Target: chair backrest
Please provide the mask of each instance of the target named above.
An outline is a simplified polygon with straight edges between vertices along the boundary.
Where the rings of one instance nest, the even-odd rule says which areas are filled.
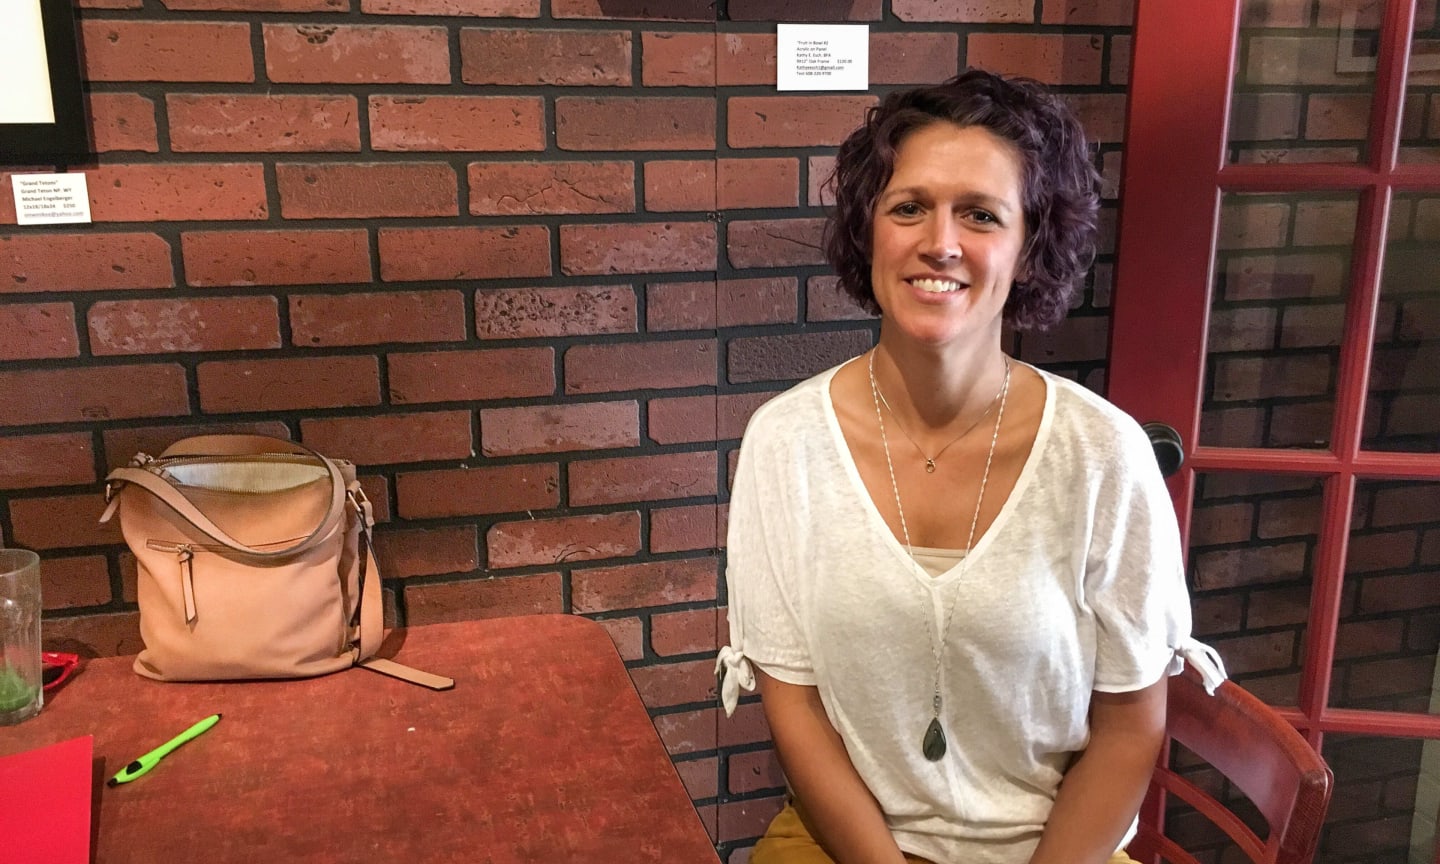
[[[1181,799],[1225,833],[1256,864],[1309,864],[1315,850],[1333,787],[1333,774],[1321,757],[1293,727],[1268,706],[1233,682],[1225,681],[1212,697],[1206,693],[1197,674],[1189,668],[1169,681],[1167,729],[1169,736],[1215,769],[1254,804],[1269,825],[1268,837],[1261,839],[1227,807],[1164,764],[1156,766],[1146,810],[1151,810],[1160,791]],[[1145,864],[1159,860],[1185,864],[1196,864],[1196,859],[1142,820],[1139,833],[1129,848],[1130,855]]]

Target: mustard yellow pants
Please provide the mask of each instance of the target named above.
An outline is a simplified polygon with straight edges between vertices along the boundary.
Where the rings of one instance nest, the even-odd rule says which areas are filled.
[[[756,845],[749,860],[751,864],[835,864],[814,839],[808,830],[793,803],[787,803],[784,809],[775,817],[764,836]],[[1109,864],[1137,864],[1134,860],[1120,850],[1111,859]],[[923,859],[907,854],[906,860],[915,864],[929,864]]]

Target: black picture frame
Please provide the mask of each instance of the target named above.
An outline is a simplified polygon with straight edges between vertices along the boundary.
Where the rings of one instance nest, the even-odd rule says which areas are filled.
[[[43,27],[52,106],[55,119],[53,123],[0,123],[0,164],[62,166],[93,161],[94,157],[83,85],[78,22],[73,0],[38,0]]]

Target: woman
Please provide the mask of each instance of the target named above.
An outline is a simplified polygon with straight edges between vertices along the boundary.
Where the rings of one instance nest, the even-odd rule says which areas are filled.
[[[1129,417],[1082,387],[1008,358],[1002,351],[1002,324],[1026,331],[1058,322],[1093,259],[1098,181],[1079,124],[1062,102],[1035,83],[971,70],[943,84],[889,95],[839,149],[826,253],[848,294],[882,318],[877,348],[792,388],[758,410],[746,430],[733,491],[728,539],[731,641],[718,662],[727,713],[743,688],[758,688],[793,799],[753,851],[752,864],[932,861],[947,864],[1096,864],[1121,860],[1164,732],[1166,675],[1180,670],[1179,652],[1195,650],[1175,517],[1145,435]]]

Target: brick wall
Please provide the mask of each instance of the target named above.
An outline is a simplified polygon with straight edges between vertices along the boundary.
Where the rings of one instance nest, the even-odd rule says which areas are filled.
[[[358,464],[382,523],[378,535],[390,623],[412,624],[501,615],[567,611],[600,620],[612,635],[700,812],[729,860],[739,861],[778,805],[782,784],[758,705],[749,700],[729,722],[717,717],[710,664],[724,625],[720,560],[729,472],[746,418],[768,396],[871,345],[875,325],[840,298],[816,248],[834,147],[881,91],[950,76],[968,63],[1035,76],[1059,87],[1082,114],[1106,177],[1104,254],[1073,318],[1054,333],[1015,340],[1021,357],[1102,387],[1131,1],[793,0],[787,3],[614,0],[81,0],[84,48],[99,164],[88,169],[94,225],[16,228],[7,177],[0,188],[0,529],[7,541],[43,553],[46,642],[104,656],[138,649],[133,564],[114,525],[98,526],[100,477],[135,454],[200,431],[255,431],[291,437]],[[774,19],[867,22],[872,29],[871,93],[776,94]]]

